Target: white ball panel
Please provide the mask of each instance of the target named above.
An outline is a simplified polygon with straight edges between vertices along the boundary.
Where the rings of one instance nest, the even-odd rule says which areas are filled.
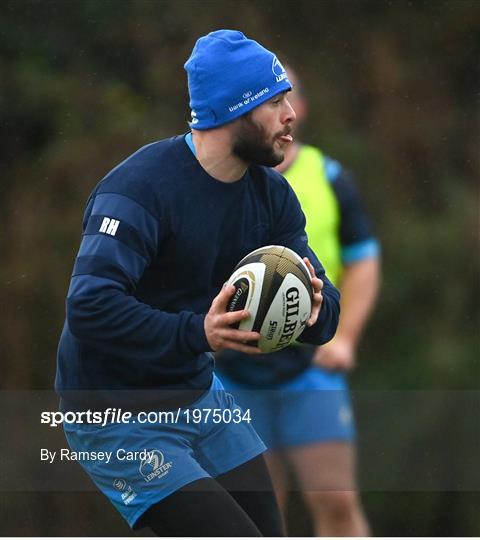
[[[243,278],[247,280],[249,284],[249,288],[245,309],[251,313],[251,317],[240,322],[239,329],[248,331],[252,330],[258,308],[261,298],[262,288],[265,272],[265,264],[259,262],[257,263],[249,263],[236,270],[228,280],[228,284],[233,284],[239,279]]]

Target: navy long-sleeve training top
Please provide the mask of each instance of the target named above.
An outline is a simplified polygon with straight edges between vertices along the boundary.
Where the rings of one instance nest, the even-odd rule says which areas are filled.
[[[214,179],[203,169],[188,147],[183,135],[144,146],[116,167],[96,186],[87,203],[83,223],[83,233],[66,300],[66,318],[58,349],[56,387],[66,405],[88,406],[85,390],[95,390],[101,404],[116,406],[121,405],[118,399],[109,399],[118,389],[139,391],[132,402],[140,406],[138,395],[146,395],[145,390],[156,390],[146,401],[149,405],[162,403],[162,390],[169,390],[169,397],[184,390],[205,391],[211,383],[214,362],[204,330],[204,318],[213,300],[239,260],[256,248],[271,244],[283,245],[310,259],[318,275],[324,282],[322,308],[316,325],[303,331],[301,341],[320,345],[333,337],[339,318],[339,294],[326,277],[322,266],[308,247],[304,230],[305,219],[295,195],[285,179],[270,168],[252,165],[238,182],[226,183]]]

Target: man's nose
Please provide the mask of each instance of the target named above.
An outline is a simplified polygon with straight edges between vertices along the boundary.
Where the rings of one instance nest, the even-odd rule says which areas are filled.
[[[296,120],[296,114],[293,108],[289,102],[288,99],[285,99],[284,104],[285,104],[285,108],[282,119],[282,123],[290,123]]]

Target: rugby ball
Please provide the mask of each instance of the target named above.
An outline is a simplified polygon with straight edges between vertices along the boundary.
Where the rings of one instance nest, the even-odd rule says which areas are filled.
[[[237,265],[227,283],[235,286],[236,290],[228,304],[227,311],[248,310],[252,317],[242,321],[236,327],[243,330],[260,332],[261,336],[257,346],[265,353],[275,352],[289,345],[301,335],[311,314],[313,290],[309,270],[302,258],[289,248],[273,245],[260,248],[246,255]]]

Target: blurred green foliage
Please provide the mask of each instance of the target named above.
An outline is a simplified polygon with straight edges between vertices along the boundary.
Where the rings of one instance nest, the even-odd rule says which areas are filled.
[[[356,389],[412,389],[479,390],[479,214],[478,199],[479,147],[478,118],[480,3],[475,0],[399,1],[362,0],[236,1],[191,0],[129,1],[119,0],[21,1],[4,0],[0,17],[0,150],[2,169],[0,184],[0,287],[3,319],[0,334],[4,389],[50,388],[54,377],[56,345],[64,318],[64,298],[78,245],[84,203],[94,185],[109,169],[141,145],[188,129],[188,96],[183,66],[197,37],[217,28],[238,28],[288,59],[299,73],[310,104],[310,115],[303,129],[303,138],[349,166],[359,181],[382,243],[384,264],[383,286],[379,304],[360,352],[361,367],[352,378]],[[366,500],[376,534],[441,534],[466,535],[480,532],[480,525],[472,499],[465,493],[431,493],[414,495],[388,494],[368,494]],[[23,534],[55,534],[54,527],[27,531]]]

